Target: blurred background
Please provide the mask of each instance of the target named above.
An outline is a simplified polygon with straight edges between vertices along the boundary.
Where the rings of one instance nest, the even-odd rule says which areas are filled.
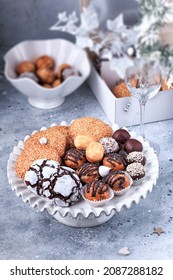
[[[57,14],[60,12],[67,11],[67,15],[73,11],[76,11],[78,17],[80,14],[80,0],[22,0],[0,0],[0,46],[12,46],[24,40],[31,39],[65,38],[71,41],[74,41],[74,37],[66,33],[55,31],[50,31],[49,29],[57,20]],[[137,22],[138,18],[137,4],[135,0],[120,0],[122,1],[114,0],[93,0],[95,7],[98,12],[100,21],[100,25],[103,30],[105,29],[105,25],[106,19],[113,19],[121,13],[123,13],[124,17],[125,23],[129,25],[135,24]]]

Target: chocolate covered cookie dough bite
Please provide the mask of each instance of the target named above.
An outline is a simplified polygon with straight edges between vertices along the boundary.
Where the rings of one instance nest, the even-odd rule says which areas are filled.
[[[130,187],[131,187],[132,183],[132,179],[128,173],[124,171],[118,170],[117,171],[113,170],[109,173],[105,179],[105,181],[114,192],[114,194],[119,196],[125,194]]]
[[[125,162],[123,158],[120,154],[116,153],[110,153],[104,157],[103,160],[103,165],[108,167],[112,169],[113,170],[125,170]]]
[[[99,171],[99,165],[97,164],[87,162],[81,165],[81,166],[77,168],[76,173],[79,176],[80,180],[84,183],[89,183],[95,180],[95,179],[99,179],[100,176]]]
[[[63,158],[63,161],[65,165],[74,169],[76,169],[84,163],[86,162],[85,152],[76,148],[69,148],[71,149],[67,150]]]

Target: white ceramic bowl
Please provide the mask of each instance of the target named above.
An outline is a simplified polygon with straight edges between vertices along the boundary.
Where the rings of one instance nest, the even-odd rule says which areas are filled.
[[[52,39],[50,40],[35,40],[25,41],[18,44],[12,48],[6,53],[4,57],[5,63],[5,75],[7,79],[11,82],[13,86],[23,94],[27,96],[30,104],[38,108],[45,109],[49,109],[54,108],[61,105],[64,101],[65,97],[70,94],[74,91],[86,80],[90,73],[90,64],[88,60],[87,55],[84,50],[82,50],[72,43],[63,39]],[[35,61],[38,57],[45,54],[50,55],[55,61],[55,70],[60,65],[64,63],[70,64],[76,68],[81,74],[81,76],[72,76],[65,80],[59,87],[48,89],[43,87],[31,79],[22,77],[23,78],[18,78],[15,70],[17,65],[21,62],[25,60]]]

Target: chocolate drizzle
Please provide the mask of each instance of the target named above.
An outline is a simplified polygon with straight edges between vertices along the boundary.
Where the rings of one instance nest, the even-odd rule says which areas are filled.
[[[96,197],[97,194],[105,194],[103,193],[108,192],[108,187],[107,183],[106,185],[104,181],[100,180],[95,180],[90,183],[86,185],[86,193],[90,193],[92,197]]]
[[[88,163],[84,163],[83,165],[78,168],[77,173],[79,177],[86,176],[91,177],[89,176],[94,176],[99,174],[98,171],[98,165],[96,164]]]
[[[116,188],[117,189],[124,189],[125,187],[126,180],[125,177],[126,176],[123,171],[111,171],[107,177],[106,176],[105,180],[112,189]]]
[[[78,165],[79,161],[81,162],[85,162],[86,160],[84,151],[82,151],[76,148],[73,148],[69,149],[66,153],[64,157],[64,162],[69,161],[70,161],[75,164]]]
[[[120,155],[116,153],[110,153],[104,158],[104,162],[107,161],[112,167],[113,165],[113,169],[114,168],[118,167],[117,168],[120,166],[124,169],[125,162],[124,161],[123,157]]]
[[[64,202],[62,206],[69,206],[79,199],[80,196],[81,184],[79,177],[76,175],[75,171],[67,167],[64,167],[59,165],[57,166],[51,165],[49,160],[43,160],[41,164],[36,164],[38,163],[33,164],[28,171],[28,172],[33,171],[36,175],[37,179],[36,183],[32,184],[32,182],[28,180],[25,180],[26,185],[30,187],[40,196],[45,196],[50,199],[54,199],[55,203],[58,204],[56,200],[58,199]],[[66,177],[69,176],[73,179],[71,181],[72,187],[71,185],[70,193],[66,196],[61,193],[61,187],[59,193],[57,189],[58,187],[58,179],[64,176]],[[48,172],[47,178],[46,176],[43,172],[45,171],[44,168],[53,168],[52,173]]]
[[[55,174],[55,178],[53,183],[52,186],[53,187],[51,191],[50,189],[52,196],[52,198],[58,198],[64,201],[65,202],[75,193],[77,189],[80,189],[80,182],[78,178],[77,180],[77,175],[76,177],[75,172],[72,172],[66,169],[61,166],[60,165],[57,169],[57,173]],[[72,189],[70,194],[67,196],[62,196],[62,194],[54,191],[54,187],[56,182],[58,178],[62,177],[64,176],[70,176],[74,181],[74,185]],[[60,171],[64,170],[63,171],[63,172]]]
[[[49,162],[45,159],[40,165],[36,163],[30,167],[28,171],[33,171],[37,176],[37,182],[35,184],[31,184],[31,182],[26,180],[25,181],[26,185],[30,187],[35,189],[38,195],[43,196],[43,192],[46,190],[49,190],[50,192],[49,186],[53,185],[52,184],[52,177],[54,174],[51,175],[50,178],[44,178],[43,171],[44,168],[47,167],[51,168],[55,168],[55,174],[56,172],[56,168],[52,163],[51,165],[49,160]],[[48,186],[43,188],[43,184],[46,183],[46,181]],[[51,198],[50,196],[49,198]]]

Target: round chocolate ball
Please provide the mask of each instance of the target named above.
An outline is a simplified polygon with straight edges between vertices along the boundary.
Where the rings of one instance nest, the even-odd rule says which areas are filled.
[[[118,142],[118,143],[123,144],[128,140],[129,140],[131,136],[130,135],[128,131],[124,129],[119,129],[114,132],[112,137]]]
[[[143,151],[143,146],[141,142],[139,140],[131,138],[130,140],[129,138],[129,140],[125,142],[124,147],[125,152],[129,154],[130,153],[136,151],[140,152]]]

